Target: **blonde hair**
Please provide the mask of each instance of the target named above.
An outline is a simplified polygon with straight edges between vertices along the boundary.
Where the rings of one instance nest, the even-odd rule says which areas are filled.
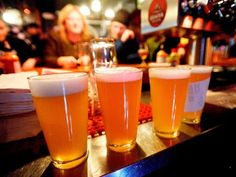
[[[61,37],[65,42],[69,42],[67,38],[65,26],[65,21],[68,16],[70,12],[75,11],[81,16],[82,24],[83,22],[83,27],[81,35],[81,42],[85,41],[89,41],[93,37],[91,33],[88,30],[88,26],[86,22],[85,18],[82,14],[77,6],[71,4],[67,4],[67,5],[63,7],[59,13],[58,18],[58,24]]]
[[[7,36],[10,30],[8,25],[1,17],[0,20],[1,25],[3,25],[3,30],[4,34],[3,32],[0,40],[5,39]],[[2,42],[1,40],[0,42]]]

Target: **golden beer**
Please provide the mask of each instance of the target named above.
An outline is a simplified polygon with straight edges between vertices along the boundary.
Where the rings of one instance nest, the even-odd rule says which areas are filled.
[[[34,103],[41,127],[54,165],[61,169],[71,168],[81,163],[87,156],[87,136],[88,114],[88,94],[87,75],[84,73],[71,73],[69,74],[62,74],[46,75],[31,77],[29,81]]]
[[[102,115],[104,123],[107,140],[107,144],[109,148],[115,151],[126,151],[132,149],[136,143],[136,139],[138,120],[140,104],[141,93],[142,77],[142,71],[138,69],[129,67],[118,67],[116,68],[97,69],[95,72],[98,90],[98,94],[101,105]]]
[[[186,101],[185,110],[183,116],[183,122],[191,124],[196,124],[200,123],[202,113],[205,102],[205,99],[209,84],[211,75],[212,67],[208,66],[189,66],[190,70],[191,68],[191,73],[190,82],[188,90],[188,95]]]
[[[170,67],[168,68],[155,68],[149,69],[150,86],[151,94],[152,105],[153,121],[154,131],[158,136],[168,138],[176,138],[179,134],[179,130],[181,122],[181,117],[183,113],[187,91],[190,74],[190,70],[182,69],[178,69]]]

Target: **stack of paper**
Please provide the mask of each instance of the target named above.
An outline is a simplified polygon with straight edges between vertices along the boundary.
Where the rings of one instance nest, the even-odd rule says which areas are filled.
[[[2,117],[14,115],[33,111],[34,109],[31,93],[30,92],[28,83],[27,78],[34,75],[38,75],[38,73],[36,72],[20,72],[22,73],[6,74],[0,75],[0,117]]]

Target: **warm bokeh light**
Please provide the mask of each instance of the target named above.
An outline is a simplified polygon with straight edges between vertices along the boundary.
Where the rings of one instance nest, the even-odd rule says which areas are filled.
[[[101,10],[101,4],[100,0],[93,0],[91,4],[91,7],[92,11],[96,12],[100,12]]]
[[[30,15],[31,13],[30,9],[26,8],[23,10],[25,14]]]
[[[86,16],[88,16],[92,13],[91,12],[88,6],[84,5],[83,4],[80,8],[81,13]]]
[[[22,20],[20,11],[16,9],[8,9],[4,11],[2,15],[3,20],[8,23],[10,24],[17,25],[21,25],[23,24],[23,20]]]
[[[180,43],[184,45],[187,45],[189,43],[189,39],[187,38],[185,38],[181,37],[180,39]]]
[[[109,8],[110,9],[106,9],[105,13],[105,17],[112,19],[115,15],[115,14],[114,10]]]

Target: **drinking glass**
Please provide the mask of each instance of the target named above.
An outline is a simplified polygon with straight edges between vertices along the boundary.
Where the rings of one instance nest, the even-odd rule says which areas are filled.
[[[121,152],[130,150],[135,146],[136,142],[137,129],[141,95],[142,75],[143,74],[141,70],[136,68],[128,67],[117,67],[113,68],[99,68],[95,70],[95,75],[97,83],[99,100],[100,100],[103,122],[104,122],[108,148],[114,151]]]
[[[28,78],[28,80],[33,99],[33,102],[35,106],[37,115],[43,132],[52,160],[54,166],[61,169],[66,169],[74,167],[83,162],[87,156],[87,143],[88,109],[88,77],[86,73],[64,73],[62,74],[57,74],[34,76]]]
[[[153,125],[155,134],[161,137],[168,138],[176,138],[179,134],[179,130],[181,123],[182,115],[184,111],[185,102],[187,94],[189,80],[191,72],[189,69],[180,69],[172,67],[161,67],[159,68],[153,68],[149,69],[150,86],[152,106],[153,121]]]
[[[91,64],[91,52],[89,42],[82,42],[76,45],[77,49],[76,54],[76,58],[80,59],[78,61],[78,63],[85,67],[92,67],[90,66]]]
[[[94,70],[97,68],[103,67],[104,68],[115,67],[117,63],[116,53],[114,40],[111,38],[96,38],[90,41],[91,57],[91,66],[89,76],[89,86],[90,90],[89,95],[90,99],[91,113],[93,115],[100,114],[100,105],[97,92],[97,87],[94,75]]]
[[[182,121],[189,124],[196,124],[200,123],[202,113],[205,103],[206,94],[208,89],[212,68],[211,66],[197,65],[192,66],[188,66],[184,65],[186,66],[178,66],[181,67],[187,67],[191,69],[191,73],[190,82],[188,89],[188,93],[186,101],[185,108]]]
[[[116,66],[117,62],[116,54],[115,43],[113,39],[111,38],[97,38],[92,40],[91,39],[90,48],[91,46],[92,58],[93,66],[94,68],[103,67],[111,67]]]
[[[139,46],[138,53],[142,61],[141,65],[146,66],[146,62],[145,61],[147,58],[149,54],[149,50],[147,44],[145,43],[140,43]]]

